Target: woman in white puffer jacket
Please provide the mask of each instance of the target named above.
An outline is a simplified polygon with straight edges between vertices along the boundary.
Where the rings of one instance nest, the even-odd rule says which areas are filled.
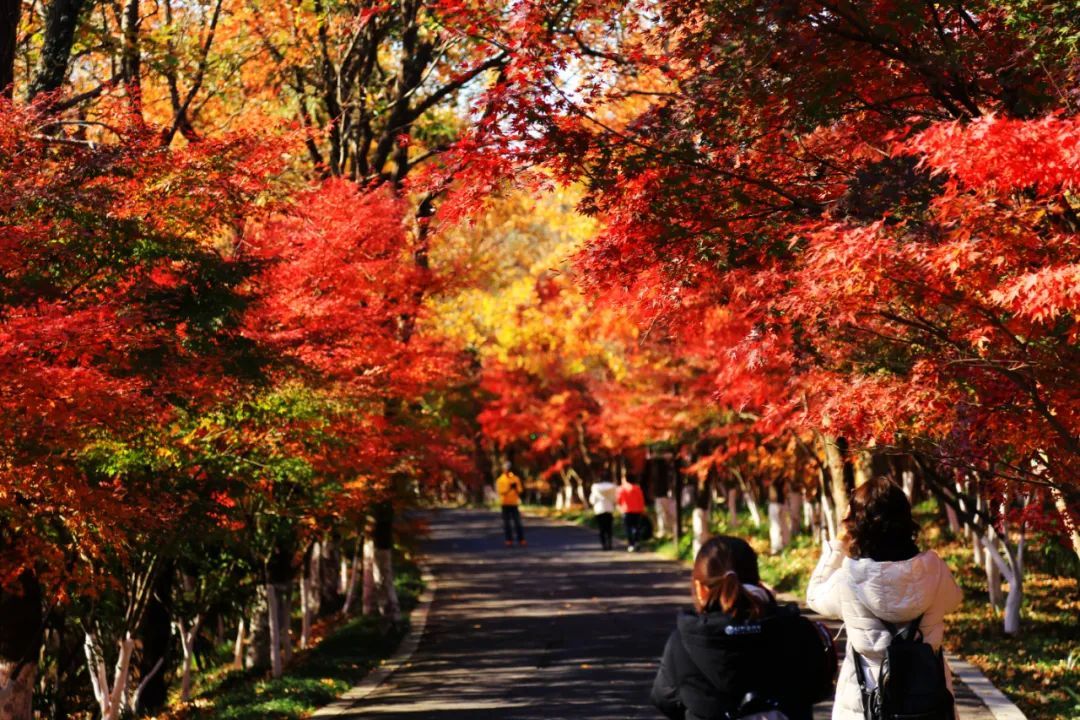
[[[869,687],[874,687],[885,650],[891,642],[891,635],[882,620],[900,628],[921,615],[920,627],[924,640],[937,650],[941,646],[944,632],[944,616],[961,605],[962,593],[944,561],[933,551],[920,552],[914,541],[919,528],[912,518],[910,505],[902,490],[888,478],[877,478],[857,488],[853,495],[840,540],[829,542],[809,582],[807,601],[811,608],[822,615],[842,619],[846,627],[849,649],[853,646],[863,658]],[[840,669],[832,715],[833,720],[863,720],[862,701],[852,653],[848,652]],[[951,674],[946,666],[946,679],[952,691]]]

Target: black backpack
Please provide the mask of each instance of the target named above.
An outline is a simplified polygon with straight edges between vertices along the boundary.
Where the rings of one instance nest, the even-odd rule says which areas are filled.
[[[777,605],[774,613],[760,620],[730,627],[727,633],[753,635],[762,671],[752,692],[744,700],[743,705],[733,717],[740,717],[752,712],[763,712],[769,709],[767,703],[794,710],[809,709],[813,704],[833,697],[838,667],[838,655],[831,635],[825,626],[802,615],[796,604]]]
[[[882,621],[892,635],[892,640],[885,653],[874,690],[867,690],[865,672],[860,654],[851,647],[862,698],[863,712],[866,720],[955,720],[954,699],[947,687],[943,654],[940,649],[936,652],[924,640],[919,626],[922,619],[921,615],[900,631],[890,623]]]

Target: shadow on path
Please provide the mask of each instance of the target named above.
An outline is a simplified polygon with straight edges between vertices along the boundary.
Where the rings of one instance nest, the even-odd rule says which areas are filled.
[[[526,517],[527,548],[504,548],[498,514],[487,511],[439,511],[431,515],[431,537],[424,550],[439,584],[421,645],[409,664],[342,718],[426,718],[441,720],[474,718],[557,719],[584,718],[658,718],[648,702],[648,691],[677,609],[688,597],[686,573],[673,564],[616,550],[604,553],[591,532]]]

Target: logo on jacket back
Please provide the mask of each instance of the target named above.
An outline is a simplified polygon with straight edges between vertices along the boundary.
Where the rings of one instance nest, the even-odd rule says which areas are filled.
[[[726,626],[724,630],[725,634],[731,636],[740,635],[747,635],[760,634],[762,631],[762,625],[755,623],[746,623],[748,624],[730,625]]]

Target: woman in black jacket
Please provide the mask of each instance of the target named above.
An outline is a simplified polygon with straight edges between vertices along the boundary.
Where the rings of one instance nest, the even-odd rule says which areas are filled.
[[[757,577],[756,557],[744,541],[718,536],[704,544],[697,555],[692,572],[692,595],[695,610],[679,613],[676,630],[670,635],[652,691],[652,702],[671,720],[728,720],[739,717],[810,720],[812,702],[807,697],[807,667],[797,648],[789,647],[789,640],[799,633],[797,607],[778,607],[769,592],[755,583],[740,582],[740,575]]]

